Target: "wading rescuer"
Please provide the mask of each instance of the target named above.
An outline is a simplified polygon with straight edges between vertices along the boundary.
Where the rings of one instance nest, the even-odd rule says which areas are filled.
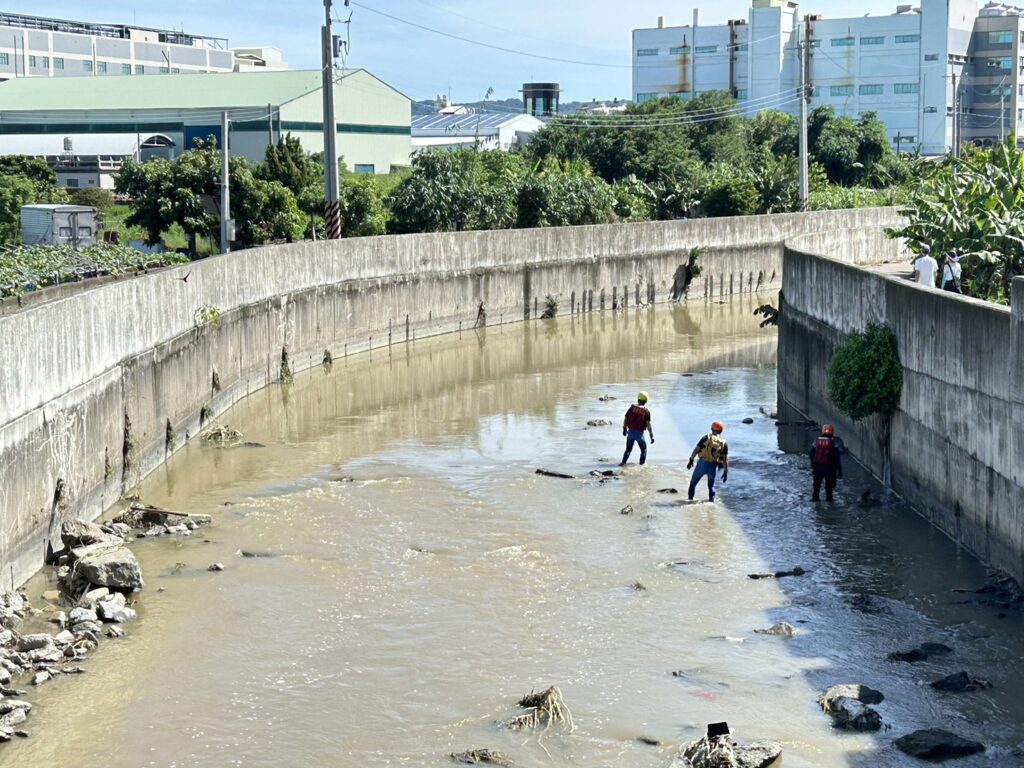
[[[816,439],[809,452],[809,456],[813,472],[813,491],[812,500],[816,502],[820,500],[820,491],[824,482],[827,502],[833,502],[833,492],[836,486],[837,479],[842,477],[841,455],[842,443],[835,435],[834,427],[826,423],[822,428],[822,434]]]
[[[701,438],[691,455],[686,469],[693,469],[695,457],[698,463],[692,475],[688,491],[688,498],[693,501],[697,485],[706,476],[708,481],[709,499],[713,502],[716,496],[715,483],[718,468],[722,468],[722,483],[726,482],[728,474],[728,446],[726,440],[720,436],[724,431],[724,426],[722,422],[717,421],[712,424],[710,433]]]
[[[647,450],[647,445],[644,435],[645,431],[649,433],[651,445],[655,443],[651,422],[651,414],[646,405],[649,399],[646,392],[639,392],[636,403],[625,412],[622,435],[627,438],[626,447],[620,466],[625,466],[634,448],[634,444],[638,444],[640,448],[640,454],[639,465],[645,465]]]

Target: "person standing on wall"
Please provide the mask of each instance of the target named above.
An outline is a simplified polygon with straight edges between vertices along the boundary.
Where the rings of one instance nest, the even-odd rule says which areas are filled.
[[[649,399],[647,392],[639,392],[637,399],[637,403],[631,406],[625,413],[622,431],[623,436],[627,439],[625,451],[620,466],[624,466],[630,457],[636,443],[640,448],[640,455],[639,464],[644,465],[646,460],[647,446],[644,436],[645,431],[649,434],[651,445],[655,443],[651,421],[651,414],[646,405]]]
[[[827,503],[833,501],[833,493],[837,483],[837,478],[842,478],[841,454],[842,450],[842,443],[835,435],[834,427],[826,423],[822,428],[822,432],[812,445],[809,454],[813,475],[813,488],[812,501],[820,502],[820,491],[824,483]]]
[[[691,477],[688,492],[688,498],[693,501],[697,486],[705,476],[708,482],[709,500],[713,503],[716,497],[715,482],[718,469],[722,468],[722,483],[726,482],[728,474],[728,446],[726,440],[720,436],[724,431],[724,424],[716,420],[711,427],[711,432],[700,439],[690,456],[686,469],[694,469],[694,459],[697,459],[697,465]]]
[[[963,293],[961,285],[962,271],[962,266],[960,262],[960,256],[954,252],[946,253],[945,262],[942,272],[941,286],[942,290],[960,294]]]
[[[938,272],[938,264],[934,257],[931,256],[929,245],[921,245],[921,255],[913,264],[914,269],[913,280],[921,285],[934,288],[936,284],[936,276]]]

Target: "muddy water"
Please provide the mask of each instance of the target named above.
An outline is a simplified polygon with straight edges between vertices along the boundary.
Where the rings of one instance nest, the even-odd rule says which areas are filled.
[[[834,506],[812,506],[803,457],[780,451],[778,428],[758,410],[775,408],[774,334],[757,328],[751,304],[741,301],[506,327],[379,352],[302,375],[292,388],[261,391],[222,419],[267,447],[224,451],[191,444],[140,489],[150,503],[215,516],[215,527],[192,539],[142,541],[136,545],[147,580],[128,639],[107,642],[87,661],[88,673],[33,689],[32,739],[0,747],[0,765],[87,768],[271,766],[444,766],[451,751],[484,746],[504,752],[520,766],[665,766],[679,743],[699,734],[708,721],[727,720],[741,739],[772,738],[784,742],[787,766],[909,766],[891,746],[892,738],[919,727],[943,726],[996,747],[960,765],[1018,765],[1012,751],[1024,738],[1024,629],[1020,615],[962,603],[967,596],[950,590],[981,586],[984,570],[896,502],[864,507],[857,499],[870,482],[851,468]],[[660,488],[687,486],[681,458],[714,418],[725,419],[735,465],[717,504],[684,505]],[[837,735],[814,704],[819,689],[840,682],[864,682],[887,693],[880,710],[893,729],[877,736]],[[648,466],[602,484],[586,474],[611,467],[623,448],[617,427],[586,428],[590,418],[617,422],[638,387],[650,391],[656,438]],[[520,734],[495,728],[524,693],[557,683],[575,717],[575,733]],[[922,683],[962,669],[995,682],[993,690],[959,696],[936,693]],[[916,665],[889,663],[887,653],[926,640],[947,642],[955,655]],[[746,575],[801,565],[810,573],[801,578],[753,582]],[[792,641],[753,633],[782,619],[799,627]],[[537,466],[579,475],[580,481],[538,477]],[[35,600],[48,585],[43,576],[28,587]],[[243,559],[240,548],[276,556]]]

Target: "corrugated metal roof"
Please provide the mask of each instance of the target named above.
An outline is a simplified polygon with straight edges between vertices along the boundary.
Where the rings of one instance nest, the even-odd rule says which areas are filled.
[[[412,121],[412,130],[414,135],[421,131],[456,133],[472,133],[480,129],[495,129],[516,121],[524,116],[520,114],[497,113],[479,113],[466,115],[447,115],[437,114],[414,117]]]
[[[319,70],[222,73],[190,73],[140,76],[120,75],[87,77],[17,78],[0,83],[0,112],[86,110],[218,109],[277,106],[321,89],[321,74]],[[347,77],[362,70],[344,70],[339,77]]]

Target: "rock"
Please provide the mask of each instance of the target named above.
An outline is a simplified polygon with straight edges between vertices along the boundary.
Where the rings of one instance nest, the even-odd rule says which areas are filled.
[[[0,716],[9,714],[9,713],[20,710],[27,712],[31,711],[32,707],[31,703],[17,699],[11,698],[0,698]]]
[[[98,621],[87,621],[72,625],[71,630],[76,636],[83,636],[94,640],[102,630],[102,624]]]
[[[12,675],[10,671],[5,668],[0,667],[0,686],[6,686],[10,684],[12,680]]]
[[[620,515],[629,515],[633,514],[634,510],[631,505],[625,505],[620,511]]]
[[[140,568],[137,560],[130,550],[124,547],[114,548],[88,554],[79,560],[79,572],[90,584],[121,590],[132,590],[141,589],[144,585]]]
[[[683,746],[671,764],[671,768],[768,768],[778,761],[782,753],[782,745],[777,742],[760,742],[748,745],[736,745],[729,735],[708,738],[707,736]]]
[[[57,611],[54,615],[50,617],[49,622],[57,625],[62,628],[66,626],[68,619],[67,614],[63,611]]]
[[[611,422],[607,420],[601,419],[595,419],[593,420],[589,420],[586,424],[590,427],[599,427],[610,426]]]
[[[881,716],[869,705],[882,703],[884,695],[878,691],[862,685],[845,684],[830,687],[818,699],[823,711],[831,716],[835,727],[844,730],[868,732],[880,730],[882,724]]]
[[[97,603],[97,610],[99,618],[103,621],[108,622],[121,623],[127,619],[120,618],[125,615],[126,609],[126,601],[123,594],[118,593],[109,599]]]
[[[170,525],[166,527],[166,533],[169,535],[191,535],[191,531],[187,525],[183,524],[179,524],[177,525]]]
[[[47,671],[40,671],[34,676],[32,681],[32,685],[38,686],[52,679],[52,675]]]
[[[97,612],[91,608],[81,607],[77,607],[72,609],[69,615],[69,623],[73,626],[85,622],[96,622],[98,618]]]
[[[745,745],[738,745],[735,749],[737,768],[768,768],[778,761],[782,753],[782,744],[778,742],[760,742],[755,744]]]
[[[25,635],[21,637],[18,643],[18,650],[24,652],[28,652],[36,650],[52,648],[55,642],[52,636],[44,633]]]
[[[69,630],[64,630],[54,637],[54,642],[60,646],[65,646],[74,642],[75,638],[73,634]]]
[[[41,598],[44,600],[52,602],[58,602],[61,596],[59,590],[47,590],[42,593]]]
[[[27,718],[27,710],[22,708],[12,710],[7,713],[0,716],[0,728],[10,729],[24,722]]]
[[[48,663],[56,663],[62,661],[64,657],[63,650],[55,645],[48,648],[39,649],[27,652],[28,659],[31,664]]]
[[[451,753],[450,757],[455,763],[464,764],[490,764],[502,766],[510,766],[513,764],[500,753],[489,749],[472,749],[458,753]]]
[[[18,627],[22,620],[22,616],[18,613],[6,607],[0,606],[0,627],[8,629],[14,629]]]
[[[979,742],[968,740],[947,731],[939,729],[926,729],[916,731],[900,738],[895,741],[895,746],[906,754],[919,759],[934,761],[944,760],[949,758],[970,756],[985,751],[985,746]]]
[[[864,685],[854,684],[842,684],[829,687],[819,698],[819,702],[824,709],[826,702],[840,697],[851,698],[865,704],[874,705],[882,703],[885,698],[881,692]]]
[[[158,537],[167,533],[167,528],[163,525],[154,525],[145,530],[141,535],[143,537]]]
[[[4,628],[0,628],[0,648],[12,645],[14,640],[14,635],[11,630]]]
[[[117,626],[110,626],[107,630],[107,636],[111,638],[121,638],[125,637],[126,633],[124,630]]]
[[[950,692],[971,692],[983,689],[991,688],[991,683],[984,680],[971,678],[966,671],[961,671],[930,683],[931,687],[941,691]]]
[[[110,530],[116,535],[122,538],[128,538],[131,534],[131,528],[127,525],[123,523],[114,522],[109,524]]]
[[[754,423],[754,419],[749,417],[742,419],[743,424],[749,425]]]
[[[791,625],[785,622],[780,622],[767,629],[759,629],[755,630],[756,634],[775,636],[790,638],[794,636],[795,632],[795,628]]]
[[[122,544],[120,539],[105,532],[99,524],[78,520],[64,522],[61,527],[61,539],[64,545],[68,550],[72,550],[92,545],[103,544]]]
[[[656,739],[644,736],[640,736],[635,739],[639,743],[648,746],[660,746],[661,742]]]
[[[127,623],[133,621],[137,618],[137,612],[133,609],[129,607],[123,607],[110,614],[109,622],[118,624]]]
[[[932,656],[940,656],[952,653],[952,649],[944,644],[927,642],[921,644],[919,647],[905,651],[894,652],[889,654],[888,659],[894,661],[900,661],[912,663],[925,660]]]
[[[0,592],[0,606],[8,609],[16,613],[23,612],[29,608],[29,601],[22,594],[12,591]]]
[[[219,572],[225,570],[225,566],[221,563],[217,562],[219,563],[214,563],[209,566],[207,570],[211,572]]]

